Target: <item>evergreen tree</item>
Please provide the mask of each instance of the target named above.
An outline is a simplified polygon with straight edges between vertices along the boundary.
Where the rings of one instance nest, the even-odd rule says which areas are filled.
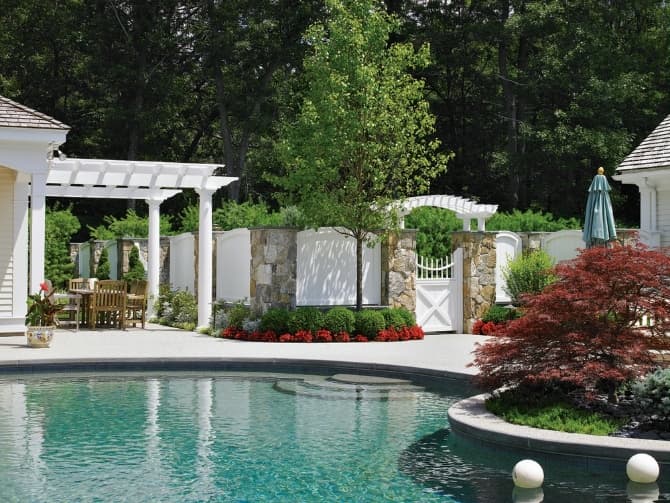
[[[97,278],[100,280],[105,280],[110,279],[111,267],[110,265],[108,253],[106,248],[103,248],[100,255],[97,266],[95,276]]]
[[[124,280],[128,281],[141,280],[145,279],[145,269],[140,259],[139,253],[139,249],[137,246],[133,246],[129,253],[128,262],[129,260],[129,268],[128,272],[124,276]]]

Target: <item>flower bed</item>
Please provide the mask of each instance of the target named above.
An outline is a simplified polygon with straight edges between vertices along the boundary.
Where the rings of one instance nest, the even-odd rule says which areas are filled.
[[[307,330],[299,330],[295,334],[287,333],[278,335],[272,330],[251,332],[233,327],[228,327],[219,331],[219,337],[230,339],[261,342],[298,342],[302,343],[321,342],[370,342],[369,338],[360,334],[353,335],[346,332],[341,332],[334,334],[325,329],[318,330],[314,333]],[[379,331],[374,341],[383,342],[391,342],[423,339],[425,334],[421,327],[415,325],[410,327],[404,327],[397,329],[390,327]]]

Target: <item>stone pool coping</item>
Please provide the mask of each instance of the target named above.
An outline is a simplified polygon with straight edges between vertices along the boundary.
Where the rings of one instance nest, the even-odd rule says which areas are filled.
[[[484,403],[489,394],[481,394],[457,402],[448,411],[450,426],[454,433],[492,445],[547,455],[568,456],[576,456],[605,461],[625,463],[632,455],[643,452],[652,456],[661,464],[670,465],[670,442],[661,440],[637,439],[558,432],[511,424],[486,410]]]

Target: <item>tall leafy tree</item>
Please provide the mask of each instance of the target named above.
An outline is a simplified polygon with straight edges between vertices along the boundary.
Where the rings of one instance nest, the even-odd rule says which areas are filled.
[[[56,207],[54,210],[47,209],[45,231],[45,277],[51,280],[53,285],[58,288],[64,288],[68,279],[72,277],[74,265],[69,249],[69,244],[70,238],[80,229],[80,224],[77,218],[71,212],[71,208],[64,208]]]
[[[304,35],[310,49],[304,63],[307,88],[298,117],[284,128],[277,152],[286,172],[272,179],[284,192],[285,200],[296,203],[314,226],[331,225],[340,227],[342,233],[356,239],[356,307],[362,307],[362,250],[365,243],[372,241],[370,231],[381,229],[382,234],[396,226],[392,202],[428,190],[431,179],[446,169],[447,155],[438,152],[439,142],[431,138],[435,120],[424,97],[424,84],[409,73],[429,63],[429,49],[425,45],[416,50],[408,43],[389,44],[389,37],[399,23],[372,0],[327,0],[328,18],[326,22],[314,24]]]

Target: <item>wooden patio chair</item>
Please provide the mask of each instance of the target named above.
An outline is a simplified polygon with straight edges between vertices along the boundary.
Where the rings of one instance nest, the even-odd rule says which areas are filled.
[[[51,280],[47,279],[45,281],[48,288],[47,293],[50,303],[58,306],[59,309],[54,318],[55,325],[60,327],[65,324],[74,325],[77,332],[79,328],[79,312],[81,296],[63,292],[57,292],[53,286]],[[67,314],[67,318],[63,319],[61,316],[62,312]]]
[[[127,298],[126,325],[132,324],[135,328],[139,321],[143,330],[145,327],[147,303],[147,294],[148,282],[145,280],[134,280],[129,283],[129,292]]]
[[[117,328],[125,330],[125,322],[127,295],[126,290],[126,282],[122,280],[101,280],[95,283],[94,293],[91,299],[90,312],[93,322],[97,325],[102,327]]]

